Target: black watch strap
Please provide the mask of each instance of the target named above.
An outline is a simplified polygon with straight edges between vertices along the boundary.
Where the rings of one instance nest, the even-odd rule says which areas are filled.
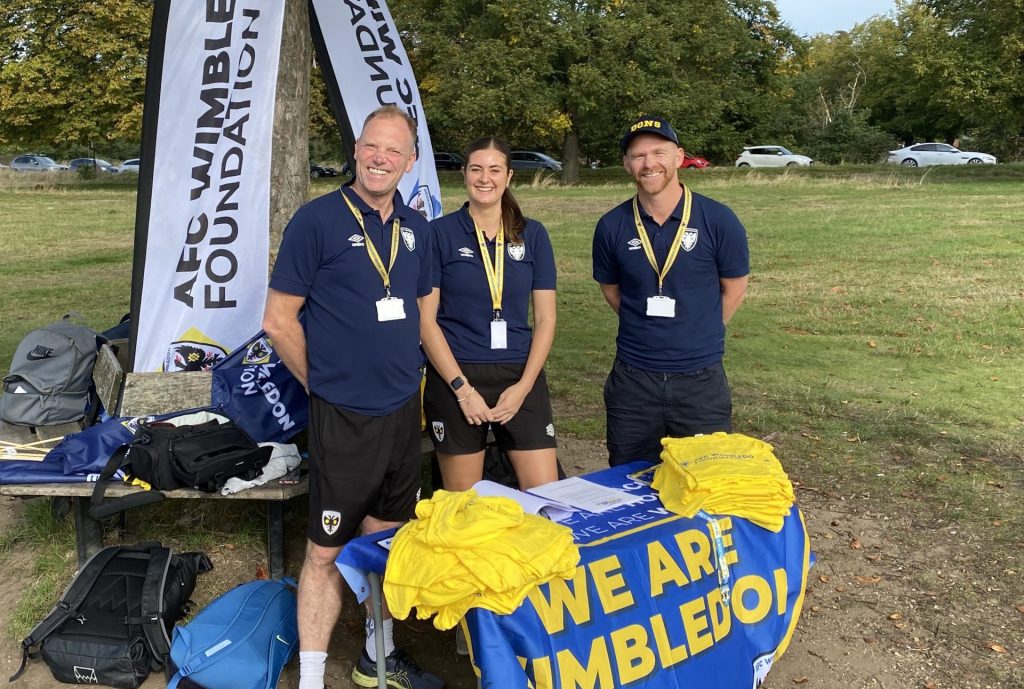
[[[465,380],[459,375],[450,382],[450,386],[453,391],[457,391],[465,384]]]

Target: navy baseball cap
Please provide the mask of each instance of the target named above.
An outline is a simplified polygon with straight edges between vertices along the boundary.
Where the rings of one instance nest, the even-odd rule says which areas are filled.
[[[678,146],[679,142],[677,134],[666,119],[653,116],[645,115],[635,120],[630,126],[620,141],[621,152],[625,153],[631,140],[636,136],[640,134],[652,134],[661,137],[670,141]]]

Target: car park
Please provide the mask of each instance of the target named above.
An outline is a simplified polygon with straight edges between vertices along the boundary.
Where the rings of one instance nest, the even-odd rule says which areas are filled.
[[[329,166],[321,165],[310,161],[310,175],[312,178],[329,177],[336,177],[340,174],[337,169]]]
[[[810,166],[814,161],[809,157],[793,153],[783,146],[773,145],[763,145],[759,146],[746,146],[735,162],[736,167],[777,167]]]
[[[434,162],[436,170],[461,170],[464,164],[464,160],[462,156],[456,153],[440,152],[434,152]]]
[[[34,154],[28,154],[16,157],[10,164],[10,169],[20,172],[50,172],[68,170],[67,166],[58,164],[51,158],[46,156]]]
[[[562,171],[562,163],[545,154],[539,152],[515,150],[511,152],[510,156],[512,169],[529,170],[541,170]]]
[[[909,167],[940,165],[981,164],[996,164],[997,160],[995,156],[986,153],[966,151],[962,151],[955,147],[944,143],[921,143],[894,150],[888,152],[887,162],[891,164],[897,164]]]
[[[139,173],[140,159],[134,159],[124,160],[117,168],[117,173],[124,173],[128,172],[135,173]]]
[[[710,164],[708,160],[698,156],[693,156],[684,151],[684,159],[681,168],[686,169],[703,169],[709,167]]]
[[[77,171],[84,169],[92,168],[99,171],[110,173],[117,173],[117,168],[108,162],[102,159],[90,158],[77,158],[70,161],[68,166],[71,171]]]

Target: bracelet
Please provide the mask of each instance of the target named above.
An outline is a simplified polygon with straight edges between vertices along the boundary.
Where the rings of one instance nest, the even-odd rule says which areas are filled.
[[[465,397],[461,398],[457,398],[457,403],[461,404],[469,399],[475,391],[475,389],[471,388],[470,389],[468,393]]]

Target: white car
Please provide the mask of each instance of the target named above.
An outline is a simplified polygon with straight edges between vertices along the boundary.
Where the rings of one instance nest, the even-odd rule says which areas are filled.
[[[996,157],[986,153],[962,151],[950,145],[942,143],[924,143],[912,145],[901,149],[888,151],[887,163],[898,164],[909,167],[937,165],[981,164],[997,164]]]
[[[784,147],[772,145],[764,145],[762,146],[746,146],[735,162],[736,167],[775,167],[810,166],[814,161],[809,157],[793,153]]]
[[[121,163],[117,168],[117,173],[123,173],[128,172],[139,173],[140,159],[129,159]]]

